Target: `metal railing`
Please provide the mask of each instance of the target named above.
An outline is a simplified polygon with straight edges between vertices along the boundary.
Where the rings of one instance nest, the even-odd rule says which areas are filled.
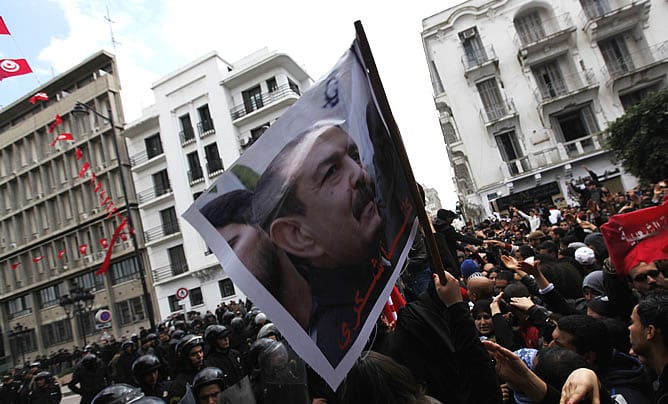
[[[567,158],[574,158],[602,149],[602,134],[597,133],[571,141],[562,143],[559,145],[562,147]]]
[[[215,134],[215,128],[212,120],[204,120],[197,123],[198,132],[200,136],[200,138],[203,138],[210,135]]]
[[[624,75],[643,68],[656,62],[668,60],[668,40],[658,44],[637,50],[610,61],[606,61],[606,64],[601,68],[601,72],[612,79],[615,79]]]
[[[506,99],[503,103],[490,106],[484,108],[480,110],[480,116],[485,125],[489,125],[502,119],[509,116],[513,116],[517,114],[517,112],[512,99]]]
[[[463,65],[466,72],[474,69],[490,61],[499,60],[494,50],[493,46],[490,45],[477,51],[473,51],[469,53],[465,53],[461,58],[462,65]]]
[[[563,76],[558,80],[548,85],[544,85],[538,84],[538,88],[534,89],[534,96],[539,103],[543,103],[579,92],[579,90],[592,86],[596,84],[596,79],[592,69],[587,69],[581,74],[575,74]]]
[[[153,269],[152,272],[154,283],[162,281],[168,279],[172,277],[189,271],[188,267],[187,262],[179,262]]]
[[[581,16],[584,21],[589,21],[597,19],[616,12],[618,10],[628,6],[647,2],[640,0],[581,0],[582,9]]]
[[[151,188],[137,193],[138,204],[142,204],[148,202],[158,197],[172,192],[171,188],[163,188],[159,189]]]
[[[169,221],[159,225],[147,230],[144,233],[144,237],[146,242],[154,241],[154,240],[173,234],[180,232],[178,221]]]
[[[191,143],[195,141],[195,134],[193,128],[189,126],[180,131],[179,134],[180,141],[182,146]]]
[[[204,180],[204,176],[203,171],[201,167],[197,167],[192,169],[188,171],[188,176],[190,184],[191,185],[193,184]]]
[[[230,111],[233,120],[239,119],[251,113],[256,110],[258,110],[273,103],[292,96],[299,96],[298,89],[292,87],[288,84],[278,87],[274,92],[265,92],[261,93],[261,97],[256,104],[252,105],[243,103],[239,105],[234,106]]]
[[[521,48],[527,47],[532,44],[540,42],[550,37],[554,36],[567,30],[574,26],[569,13],[564,13],[548,19],[541,19],[541,24],[531,29],[527,29],[523,32],[517,29],[517,26],[515,25],[516,32],[513,38],[514,42]]]
[[[207,170],[209,177],[213,176],[220,173],[224,171],[223,163],[222,159],[213,159],[208,161],[207,160],[206,167],[207,165]]]

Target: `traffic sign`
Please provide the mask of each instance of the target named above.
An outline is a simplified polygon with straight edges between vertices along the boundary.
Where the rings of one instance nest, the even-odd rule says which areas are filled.
[[[111,314],[110,310],[106,309],[101,309],[96,312],[95,317],[96,320],[101,323],[107,323],[111,321]]]
[[[182,300],[188,297],[189,292],[187,288],[180,288],[176,291],[176,295],[177,299]]]

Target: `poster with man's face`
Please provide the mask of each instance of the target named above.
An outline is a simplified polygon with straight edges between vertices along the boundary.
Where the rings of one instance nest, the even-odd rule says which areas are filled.
[[[190,208],[184,216],[201,234],[233,281],[276,325],[297,353],[333,387],[337,387],[366,345],[408,254],[417,227],[416,210],[405,176],[398,162],[396,148],[378,111],[355,42],[329,73],[313,86],[268,129]]]

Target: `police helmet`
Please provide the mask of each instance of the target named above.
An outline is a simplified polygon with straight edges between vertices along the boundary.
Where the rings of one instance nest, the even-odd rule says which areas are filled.
[[[236,317],[231,320],[230,325],[233,331],[238,332],[242,331],[245,326],[244,320],[240,317]]]
[[[204,336],[205,341],[211,345],[213,345],[217,339],[224,337],[229,336],[231,332],[228,328],[222,325],[212,324],[207,327],[205,331]]]
[[[195,335],[190,334],[185,336],[181,339],[177,345],[176,350],[177,356],[184,358],[188,356],[192,348],[196,346],[202,346],[204,342],[203,338]]]
[[[274,337],[278,340],[282,339],[282,336],[280,332],[277,328],[273,323],[267,323],[261,328],[257,335],[257,339]]]
[[[132,340],[128,339],[129,340],[124,340],[121,344],[121,348],[123,351],[129,346],[131,346],[134,350],[134,343]]]
[[[100,391],[92,400],[90,404],[119,404],[132,403],[144,397],[144,393],[139,388],[126,384],[121,383],[109,386]]]
[[[95,354],[89,353],[82,358],[81,363],[82,363],[84,367],[89,368],[93,366],[94,366],[97,361],[97,357]]]
[[[171,335],[171,339],[170,343],[172,343],[176,344],[186,335],[185,331],[184,331],[180,329],[176,329]]]
[[[52,378],[52,374],[50,372],[46,371],[41,371],[35,375],[34,378],[35,380],[44,379],[48,380]]]
[[[132,365],[132,374],[134,378],[138,383],[142,382],[142,377],[156,369],[160,368],[162,364],[157,356],[148,354],[149,355],[143,355],[136,359]]]
[[[214,367],[207,367],[202,370],[196,374],[193,380],[192,390],[196,397],[200,389],[205,386],[211,384],[216,383],[220,386],[221,390],[226,390],[225,375],[221,369]]]

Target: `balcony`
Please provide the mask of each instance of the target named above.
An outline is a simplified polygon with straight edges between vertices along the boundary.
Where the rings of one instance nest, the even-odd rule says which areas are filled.
[[[149,202],[155,199],[160,196],[171,193],[173,191],[168,188],[161,188],[157,189],[151,188],[137,193],[137,199],[139,204],[144,204]]]
[[[290,98],[298,98],[300,94],[298,89],[287,84],[277,88],[275,91],[261,93],[261,98],[257,99],[254,105],[247,105],[243,103],[232,108],[230,112],[233,121],[240,119],[253,112],[269,106],[279,101]]]
[[[582,10],[580,13],[580,19],[585,22],[583,29],[588,35],[593,43],[610,36],[629,30],[640,23],[644,23],[648,20],[651,3],[649,0],[581,0]]]
[[[193,185],[200,182],[204,181],[204,176],[203,171],[201,167],[197,167],[188,171],[188,177],[190,185]]]
[[[219,159],[213,159],[209,160],[206,164],[209,177],[212,177],[221,173],[224,171],[223,163],[222,159],[218,158]]]
[[[552,58],[568,49],[571,45],[570,43],[576,28],[572,21],[570,14],[565,13],[549,19],[541,20],[542,24],[519,31],[515,34],[513,39],[519,50],[520,60],[524,66],[536,64]]]
[[[195,141],[195,134],[193,128],[189,126],[180,131],[179,134],[180,141],[182,146],[192,143]]]
[[[152,151],[150,155],[147,151],[144,151],[130,156],[130,162],[132,167],[134,167],[144,163],[153,159],[164,155],[164,153],[161,149]]]
[[[493,46],[490,45],[479,50],[465,53],[461,58],[461,62],[464,67],[465,77],[466,77],[475,82],[480,78],[488,75],[492,73],[497,69],[498,63],[498,58],[494,50]]]
[[[480,117],[484,124],[488,127],[496,123],[516,116],[517,112],[512,99],[506,99],[503,103],[490,106],[480,110]]]
[[[200,136],[200,138],[203,138],[210,135],[215,134],[215,128],[212,120],[204,120],[197,123],[198,132]]]
[[[634,52],[629,53],[611,61],[606,61],[606,65],[601,68],[603,75],[609,77],[611,81],[620,79],[634,73],[648,70],[651,68],[664,63],[668,60],[668,40],[659,44],[640,49]]]
[[[163,281],[168,280],[175,276],[188,272],[189,270],[187,262],[176,262],[178,263],[167,265],[162,267],[156,268],[152,270],[153,279],[154,283],[158,283]]]
[[[563,76],[560,81],[556,81],[547,85],[539,84],[538,88],[534,89],[534,95],[539,104],[545,104],[557,101],[579,93],[598,84],[592,69],[587,69],[581,74],[575,74]]]
[[[563,160],[571,159],[602,150],[603,140],[602,134],[598,133],[589,136],[580,138],[572,141],[561,143],[559,144],[560,152]],[[565,153],[565,158],[563,158]]]
[[[169,221],[145,231],[144,234],[145,241],[148,243],[170,235],[180,232],[178,221]]]

